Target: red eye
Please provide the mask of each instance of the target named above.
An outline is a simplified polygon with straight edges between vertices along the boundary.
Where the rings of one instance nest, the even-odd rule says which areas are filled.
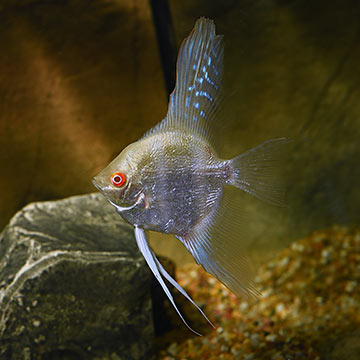
[[[126,181],[126,178],[124,174],[119,172],[115,173],[111,176],[111,181],[114,186],[119,187],[123,186]]]

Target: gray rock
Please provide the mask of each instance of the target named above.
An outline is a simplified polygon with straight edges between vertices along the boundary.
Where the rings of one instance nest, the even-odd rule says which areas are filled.
[[[15,215],[0,236],[0,359],[93,359],[97,358],[138,359],[146,357],[154,335],[150,292],[151,282],[150,272],[137,248],[132,227],[125,223],[99,193],[72,197],[64,200],[34,203],[27,206]]]

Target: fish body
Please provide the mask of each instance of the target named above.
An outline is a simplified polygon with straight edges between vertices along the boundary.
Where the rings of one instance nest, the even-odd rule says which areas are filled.
[[[110,186],[106,191],[104,184],[100,184],[106,197],[112,202],[124,206],[132,205],[139,199],[138,205],[128,210],[120,211],[121,215],[130,223],[146,229],[182,237],[186,237],[194,227],[200,224],[207,216],[213,205],[221,196],[224,186],[230,179],[229,162],[220,160],[211,147],[204,140],[184,131],[171,131],[153,135],[136,142],[133,146],[120,155],[123,159],[115,159],[115,165],[124,162],[128,164],[136,164],[136,168],[142,171],[135,171],[122,191],[123,200],[119,198],[119,191],[115,192]],[[130,170],[117,166],[106,170],[107,174],[100,174],[100,178],[108,182],[110,177],[116,170],[128,174]]]
[[[182,242],[198,263],[236,294],[252,297],[259,294],[252,284],[250,267],[246,257],[246,242],[241,236],[241,205],[231,191],[237,188],[269,203],[281,204],[282,191],[277,182],[276,171],[283,145],[288,141],[284,138],[270,140],[230,160],[220,159],[217,150],[221,140],[218,135],[223,120],[217,115],[222,96],[223,52],[223,37],[215,34],[215,26],[212,20],[200,18],[188,38],[184,40],[178,55],[176,86],[170,97],[168,112],[165,118],[136,142],[128,146],[92,181],[124,219],[134,226],[136,240],[139,248],[153,273],[161,285],[175,309],[188,327],[176,305],[163,279],[167,280],[192,302],[210,323],[205,315],[189,296],[164,269],[149,246],[145,231],[150,230],[173,235]]]

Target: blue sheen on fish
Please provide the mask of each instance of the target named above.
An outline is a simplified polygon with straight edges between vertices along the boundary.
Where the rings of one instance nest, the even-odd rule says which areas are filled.
[[[183,318],[163,278],[167,280],[195,305],[205,318],[212,324],[202,311],[161,265],[148,243],[145,231],[150,230],[173,235],[181,241],[194,258],[206,271],[214,276],[237,295],[255,297],[259,294],[252,282],[252,275],[246,255],[246,239],[241,237],[241,205],[232,191],[237,188],[269,203],[282,205],[282,190],[277,181],[278,156],[287,139],[281,138],[270,140],[230,160],[221,159],[217,153],[222,140],[218,135],[222,119],[217,115],[222,96],[223,58],[224,50],[223,37],[215,34],[215,26],[212,20],[200,17],[191,33],[184,41],[180,49],[177,62],[176,86],[170,98],[167,116],[139,140],[126,148],[92,181],[124,219],[134,226],[137,244],[147,263],[184,323],[193,331]]]

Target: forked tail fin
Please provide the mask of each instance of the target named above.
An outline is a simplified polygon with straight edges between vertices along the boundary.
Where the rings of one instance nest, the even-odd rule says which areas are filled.
[[[232,176],[230,180],[230,184],[235,186],[260,199],[268,203],[277,205],[284,206],[284,188],[282,184],[282,177],[279,173],[281,169],[282,160],[287,150],[286,144],[289,144],[290,140],[287,138],[276,138],[265,142],[230,160],[233,170]]]

